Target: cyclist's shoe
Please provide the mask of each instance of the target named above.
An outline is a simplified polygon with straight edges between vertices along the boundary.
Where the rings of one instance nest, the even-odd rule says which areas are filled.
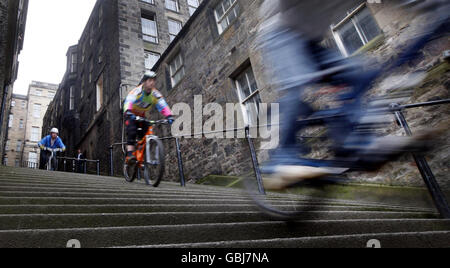
[[[132,167],[136,165],[137,161],[137,160],[136,156],[132,155],[133,156],[127,156],[126,161],[127,165],[130,167]]]
[[[269,174],[267,173],[263,175],[263,180],[264,186],[266,190],[283,190],[299,183],[303,181],[321,178],[330,175],[339,175],[344,173],[350,169],[346,168],[320,167],[288,165],[280,165],[272,170],[275,172]]]

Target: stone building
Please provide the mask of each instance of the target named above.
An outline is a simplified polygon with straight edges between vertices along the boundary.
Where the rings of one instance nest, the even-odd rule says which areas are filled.
[[[24,37],[28,6],[28,0],[0,0],[0,157],[3,164],[4,151],[8,128],[8,119],[14,83],[16,79],[19,65],[18,58],[20,52],[23,46]]]
[[[28,96],[22,95],[13,94],[11,104],[8,126],[9,130],[5,149],[4,165],[20,167],[23,160],[23,155],[22,154],[24,146],[25,136],[25,131],[27,119]]]
[[[98,0],[95,6],[77,45],[68,50],[68,69],[54,100],[47,112],[44,129],[48,129],[54,126],[61,130],[61,135],[67,143],[68,149],[66,155],[73,155],[77,149],[81,149],[89,159],[98,159],[102,161],[102,172],[106,173],[109,169],[106,164],[109,160],[108,154],[111,144],[122,141],[122,102],[129,91],[136,87],[146,69],[150,70],[199,5],[200,0]],[[117,164],[121,161],[122,148],[116,146]]]
[[[50,133],[43,131],[44,117],[50,103],[53,99],[58,88],[58,85],[36,81],[32,81],[28,90],[28,100],[26,112],[27,113],[24,133],[25,135],[22,154],[22,163],[39,163],[40,155],[40,151],[38,148],[37,143],[42,139],[44,135],[48,135]]]

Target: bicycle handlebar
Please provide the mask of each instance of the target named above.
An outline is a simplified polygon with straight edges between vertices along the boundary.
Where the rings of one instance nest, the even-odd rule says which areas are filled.
[[[63,152],[63,149],[59,148],[53,149],[54,148],[45,147],[41,149],[44,150],[52,152]]]
[[[146,122],[150,124],[151,125],[169,125],[169,120],[165,119],[156,121],[153,120],[149,120],[145,118],[141,117],[136,117],[136,121]]]

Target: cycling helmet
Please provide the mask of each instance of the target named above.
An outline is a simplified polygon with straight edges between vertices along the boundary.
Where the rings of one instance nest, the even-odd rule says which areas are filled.
[[[141,84],[148,80],[149,79],[154,79],[158,76],[157,75],[155,72],[151,71],[146,71],[140,83]]]
[[[50,132],[50,133],[54,133],[59,134],[59,130],[56,128],[52,128]]]

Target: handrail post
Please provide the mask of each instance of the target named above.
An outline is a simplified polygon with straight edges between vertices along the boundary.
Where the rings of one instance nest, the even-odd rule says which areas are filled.
[[[84,160],[84,174],[87,174],[87,160]]]
[[[100,176],[100,160],[97,160],[97,176]]]
[[[442,217],[446,219],[450,219],[450,208],[444,194],[443,193],[425,157],[419,154],[413,153],[413,156],[416,163],[423,179],[431,195],[435,205]],[[399,124],[405,131],[408,136],[412,136],[412,132],[401,109],[397,109],[395,112],[395,115]],[[392,109],[400,106],[397,104],[392,104]]]
[[[113,152],[114,148],[113,145],[109,148],[110,150],[110,176],[113,177],[114,175],[114,168],[113,164],[114,166],[113,159]]]
[[[249,145],[252,161],[258,186],[258,189],[261,194],[265,195],[266,193],[262,182],[262,178],[259,166],[255,148],[250,134],[250,127],[246,126],[245,130],[247,141]]]
[[[175,138],[177,154],[179,171],[180,181],[182,187],[185,187],[186,185],[184,173],[183,163],[180,146],[179,137]]]

